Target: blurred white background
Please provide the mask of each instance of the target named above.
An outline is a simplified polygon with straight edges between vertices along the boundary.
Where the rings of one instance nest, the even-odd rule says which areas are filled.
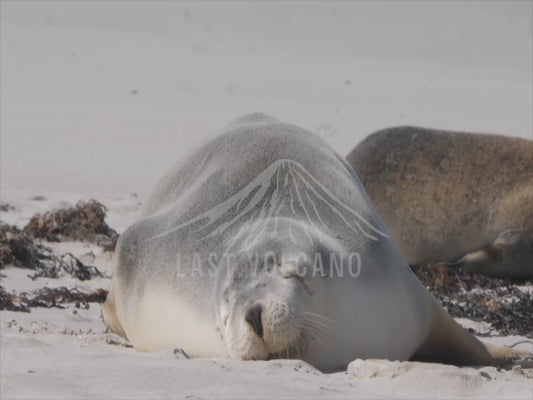
[[[148,193],[169,166],[191,146],[235,118],[254,110],[269,113],[281,120],[297,124],[319,134],[344,157],[364,136],[378,129],[400,124],[505,134],[532,138],[533,100],[533,9],[531,1],[489,1],[281,2],[75,1],[1,1],[0,108],[1,184],[23,189],[85,193]]]

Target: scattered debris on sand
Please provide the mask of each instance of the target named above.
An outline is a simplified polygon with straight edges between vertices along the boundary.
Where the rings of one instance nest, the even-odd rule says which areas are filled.
[[[45,201],[47,200],[45,196],[41,195],[36,195],[31,198],[32,201]]]
[[[516,280],[492,278],[480,275],[467,274],[461,268],[430,264],[422,266],[412,267],[414,272],[424,285],[453,317],[467,318],[477,321],[482,321],[490,323],[493,329],[504,335],[515,334],[533,338],[533,292],[519,289]],[[533,285],[533,282],[522,282],[523,285]]]
[[[0,203],[0,212],[7,212],[15,210],[15,207],[9,204],[5,203]]]
[[[17,267],[26,268],[34,270],[44,266],[48,261],[52,260],[54,256],[50,248],[35,242],[33,238],[22,232],[17,227],[0,223],[0,269],[7,265],[12,264]]]
[[[87,280],[96,277],[103,277],[102,273],[95,267],[86,265],[73,255],[68,253],[57,257],[48,246],[42,245],[41,240],[54,242],[69,240],[89,242],[95,243],[103,247],[105,251],[113,251],[119,235],[105,223],[106,208],[100,203],[94,200],[84,201],[79,201],[74,208],[56,210],[42,214],[35,214],[23,230],[0,222],[0,268],[12,264],[17,267],[30,269],[36,272],[29,277],[33,279],[40,277],[57,278],[67,275],[83,280]]]
[[[18,311],[29,312],[32,307],[59,308],[64,308],[61,304],[70,303],[75,303],[75,307],[89,309],[89,303],[95,302],[98,303],[103,303],[107,295],[107,291],[103,289],[98,289],[91,291],[83,291],[78,288],[69,289],[65,287],[51,288],[45,287],[28,293],[24,292],[17,294],[10,294],[0,285],[0,310]]]
[[[67,275],[69,275],[80,280],[89,280],[95,277],[103,277],[103,275],[96,266],[88,266],[84,264],[77,258],[70,253],[66,253],[58,257],[54,255],[51,263],[47,263],[34,269],[37,272],[29,277],[33,280],[40,277],[53,278],[58,278]]]
[[[25,305],[19,304],[13,301],[13,295],[9,294],[3,286],[0,286],[0,310],[15,311],[29,312],[29,308]]]
[[[23,230],[24,233],[31,237],[43,239],[53,242],[71,240],[95,243],[103,247],[108,247],[116,243],[118,236],[117,232],[108,226],[105,221],[106,207],[95,200],[77,202],[75,207],[47,212],[43,214],[37,214],[32,217],[28,224]]]
[[[29,278],[34,279],[39,277],[56,278],[68,275],[81,280],[88,280],[95,277],[102,277],[103,275],[95,266],[88,266],[84,264],[70,253],[59,256],[54,255],[51,249],[39,243],[31,237],[15,227],[0,223],[0,268],[12,264],[17,267],[30,269],[36,272]]]

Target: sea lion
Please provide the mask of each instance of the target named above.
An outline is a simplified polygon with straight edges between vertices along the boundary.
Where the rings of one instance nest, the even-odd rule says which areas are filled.
[[[496,277],[533,278],[533,140],[494,135],[444,131],[406,126],[381,130],[367,137],[348,154],[347,160],[356,171],[376,208],[390,230],[396,244],[411,265],[418,265],[430,262],[443,262],[464,267],[466,271]]]
[[[515,350],[486,346],[457,324],[440,306],[419,282],[394,244],[352,168],[323,141],[303,129],[283,123],[263,114],[252,114],[233,122],[220,134],[173,167],[159,183],[145,206],[144,217],[122,233],[117,246],[117,264],[108,298],[103,308],[104,321],[111,330],[128,339],[137,350],[150,351],[167,347],[180,347],[190,356],[229,357],[246,360],[280,358],[299,358],[324,371],[343,369],[355,358],[436,359],[465,364],[510,365],[526,356]]]

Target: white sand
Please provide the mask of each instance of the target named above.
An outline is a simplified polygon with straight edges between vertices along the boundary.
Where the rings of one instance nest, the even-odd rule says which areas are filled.
[[[0,398],[244,398],[430,398],[434,399],[457,398],[531,399],[533,392],[533,371],[526,369],[526,376],[519,371],[498,371],[493,367],[474,368],[411,362],[395,362],[383,360],[355,360],[344,373],[323,374],[307,364],[297,360],[278,360],[266,362],[245,362],[233,360],[177,358],[172,349],[151,354],[141,353],[124,346],[126,342],[115,335],[106,333],[100,315],[100,305],[92,302],[88,310],[76,309],[72,303],[64,309],[33,308],[31,313],[0,311]],[[39,288],[64,286],[86,290],[109,287],[110,278],[98,278],[82,282],[72,278],[30,280],[28,274],[32,271],[18,268],[5,268],[0,283],[10,292],[32,291]],[[112,273],[113,261],[110,255],[94,245],[76,242],[47,243],[57,255],[69,252],[91,265],[96,265],[105,274]],[[127,222],[135,218],[139,201],[128,196],[114,197],[108,212],[108,219]],[[11,190],[9,200],[17,209],[1,215],[6,221],[27,221],[35,210],[32,201],[12,201],[33,194]],[[47,200],[39,202],[42,209],[52,208],[58,199],[70,199],[73,203],[86,197],[63,193],[41,193]],[[511,345],[526,338],[515,336],[492,336],[481,339],[497,345]],[[466,327],[472,327],[481,332],[488,332],[488,325],[464,319],[458,319]],[[533,351],[533,345],[523,344],[518,348]]]
[[[264,362],[248,362],[218,359],[188,359],[178,356],[171,350],[147,354],[125,347],[117,336],[105,333],[99,314],[99,307],[93,304],[89,310],[77,310],[75,316],[73,306],[63,310],[34,309],[31,314],[1,311],[1,381],[0,398],[9,398],[284,398],[492,398],[531,399],[533,380],[516,371],[498,371],[492,367],[474,368],[412,362],[398,362],[382,360],[356,360],[349,365],[347,372],[323,374],[307,364],[297,360],[279,360]],[[513,344],[519,337],[493,339],[500,344]]]
[[[16,208],[0,216],[0,220],[23,227],[34,213],[74,204],[80,199],[97,198],[109,208],[107,223],[120,232],[136,219],[139,204],[166,169],[192,145],[231,120],[247,112],[262,111],[317,132],[343,156],[370,131],[401,124],[501,133],[532,138],[533,81],[532,2],[488,2],[282,3],[90,2],[1,2],[0,49],[0,199]],[[433,398],[533,398],[533,380],[517,371],[373,360],[355,360],[344,373],[324,374],[299,361],[244,362],[223,360],[177,358],[172,350],[151,354],[138,353],[113,335],[104,333],[99,304],[92,304],[88,310],[34,308],[31,313],[0,312],[0,398]],[[72,278],[29,280],[27,270],[7,268],[1,283],[9,292],[60,286],[92,289],[109,287],[109,278],[80,282]],[[51,244],[56,253],[70,252],[110,274],[113,261],[97,247],[80,243]],[[482,340],[510,345],[524,338],[491,336]],[[465,320],[459,321],[482,330],[488,327]]]

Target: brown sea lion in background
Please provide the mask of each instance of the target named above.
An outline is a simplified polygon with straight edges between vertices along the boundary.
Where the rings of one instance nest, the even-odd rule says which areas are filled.
[[[411,265],[418,265],[430,262],[449,262],[462,266],[466,271],[496,277],[533,278],[533,141],[514,137],[445,131],[406,126],[387,129],[371,134],[350,152],[347,159],[359,176],[375,207],[391,232],[395,242]]]

